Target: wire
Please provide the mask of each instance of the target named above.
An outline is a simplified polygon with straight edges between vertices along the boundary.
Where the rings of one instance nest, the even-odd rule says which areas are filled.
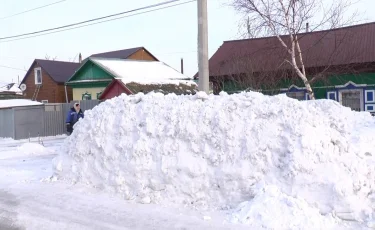
[[[50,6],[61,3],[66,1],[68,0],[60,0],[62,1],[55,2],[45,5],[35,8],[28,10],[22,12],[7,16],[0,18],[0,20],[6,19],[12,17],[20,15],[26,13],[40,9],[45,8],[49,6]]]
[[[1,68],[6,68],[10,69],[17,70],[25,71],[26,73],[26,70],[18,68],[6,66],[0,65]]]
[[[133,16],[144,14],[151,12],[157,11],[181,5],[187,4],[193,2],[197,1],[195,0],[191,0],[189,1],[172,5],[155,9],[146,11],[140,13],[136,13],[129,15],[124,16],[106,20],[89,24],[83,25],[56,31],[30,36],[14,39],[2,41],[0,37],[0,43],[4,43],[31,38],[47,35],[61,32],[71,30],[89,26],[103,23],[107,22],[121,19]],[[173,2],[177,1],[175,0],[176,1],[171,1]],[[176,0],[179,1],[181,0]]]
[[[164,5],[180,1],[182,0],[172,0],[168,1],[143,7],[131,10],[102,17],[92,19],[75,23],[70,24],[53,28],[38,31],[22,34],[5,37],[1,37],[0,40],[3,40],[11,38],[23,37],[24,36],[37,34],[46,32],[56,30],[62,29],[92,22],[121,15],[142,10]]]

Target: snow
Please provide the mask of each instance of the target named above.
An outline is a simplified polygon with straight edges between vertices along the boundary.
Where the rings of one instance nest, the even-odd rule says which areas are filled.
[[[219,96],[209,95],[200,92],[193,96],[166,95],[155,93],[128,96],[124,95],[106,101],[85,114],[85,118],[77,123],[73,134],[66,140],[58,156],[53,160],[54,176],[56,180],[87,185],[110,194],[116,194],[127,200],[143,204],[148,203],[171,207],[179,206],[204,212],[228,212],[227,221],[236,224],[247,224],[257,229],[346,229],[347,221],[360,224],[353,229],[364,229],[374,223],[375,189],[375,119],[367,112],[353,112],[335,102],[327,100],[300,102],[282,95],[271,97],[252,92],[230,95],[223,93]],[[203,219],[207,222],[209,215],[203,215]]]
[[[115,196],[101,192],[81,184],[74,184],[57,181],[52,178],[52,160],[60,150],[65,140],[66,136],[42,138],[42,142],[37,138],[18,141],[10,139],[0,139],[0,229],[12,229],[45,230],[49,229],[90,230],[106,229],[111,230],[156,229],[164,229],[168,230],[177,229],[233,229],[230,223],[223,223],[224,214],[208,212],[200,212],[186,209],[182,207],[174,208],[168,208],[150,204],[133,204]],[[245,226],[238,225],[235,229],[249,229]],[[28,151],[28,147],[33,150]],[[206,220],[210,217],[210,221]]]
[[[146,80],[148,79],[142,80],[136,80],[124,79],[118,78],[118,80],[119,80],[125,84],[131,83],[146,84],[151,85],[155,84],[159,85],[166,84],[178,85],[183,84],[181,85],[193,86],[191,85],[197,86],[197,85],[194,81],[178,80],[156,80],[158,81],[152,80]]]
[[[19,88],[18,84],[12,83],[8,83],[8,84],[0,82],[0,92],[13,92],[17,94],[22,94],[22,92]],[[11,85],[11,86],[8,90],[8,86]]]
[[[182,74],[171,67],[162,62],[156,61],[145,61],[122,59],[112,59],[94,58],[90,58],[93,62],[100,66],[120,79],[126,84],[131,82],[142,83],[168,83],[172,80],[185,80],[185,81],[190,78]],[[194,85],[194,82],[189,83]]]
[[[242,203],[237,207],[230,220],[233,223],[244,223],[249,225],[258,229],[286,229],[290,230],[295,229],[332,229],[335,225],[337,221],[332,217],[327,218],[321,215],[318,209],[310,206],[305,200],[292,197],[281,192],[277,186],[268,186],[261,191],[250,201],[246,201]]]
[[[6,108],[17,107],[28,106],[43,105],[42,103],[35,101],[33,101],[25,99],[9,99],[7,100],[0,100],[0,108]]]

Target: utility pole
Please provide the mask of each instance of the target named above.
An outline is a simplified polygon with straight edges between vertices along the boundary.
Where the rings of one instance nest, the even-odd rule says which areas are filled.
[[[199,0],[197,1],[198,7],[198,57],[199,65],[198,63],[199,70],[198,74],[199,78],[198,87],[200,91],[205,91],[208,95],[209,91],[209,73],[208,50],[208,33],[207,10],[207,0]]]

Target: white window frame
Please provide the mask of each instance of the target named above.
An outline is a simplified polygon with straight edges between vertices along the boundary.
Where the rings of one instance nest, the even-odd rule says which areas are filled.
[[[374,103],[375,101],[375,90],[365,90],[365,103]],[[368,92],[371,92],[373,95],[373,100],[371,101],[368,100],[367,95]]]
[[[305,93],[302,91],[294,91],[292,92],[286,92],[286,96],[290,98],[298,100],[297,98],[291,97],[287,95],[289,94],[294,94],[301,93]],[[306,99],[306,94],[304,94],[304,99]]]
[[[375,112],[375,104],[366,104],[365,107],[365,111],[370,112]],[[373,106],[373,109],[371,110],[368,109],[367,106]]]
[[[309,93],[305,93],[305,99],[306,101],[309,100]]]
[[[348,89],[342,90],[340,90],[338,94],[338,100],[339,98],[338,102],[342,105],[342,93],[353,91],[359,91],[360,93],[360,111],[364,111],[365,107],[364,109],[364,99],[363,94],[364,90],[359,88],[360,89],[354,89],[346,90]]]
[[[42,72],[42,71],[41,67],[36,67],[38,68],[34,68],[34,74],[35,84],[37,85],[41,85],[43,81]],[[37,79],[37,71],[40,71],[40,80],[42,81],[38,82]]]
[[[41,100],[41,103],[46,104],[48,104],[48,100]]]
[[[337,101],[337,95],[336,91],[328,91],[327,94],[327,99],[330,99],[330,95],[333,94],[334,94],[335,101]]]

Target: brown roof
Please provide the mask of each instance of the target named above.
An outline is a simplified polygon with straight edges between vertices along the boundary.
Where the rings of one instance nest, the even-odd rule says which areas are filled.
[[[89,57],[93,57],[110,58],[126,59],[128,58],[133,54],[142,49],[149,53],[149,54],[157,60],[157,58],[153,56],[150,52],[143,47],[134,47],[136,48],[132,48],[120,50],[108,52],[95,54],[94,54]]]
[[[51,77],[56,83],[64,83],[69,80],[69,79],[74,73],[78,67],[79,67],[80,63],[69,62],[57,61],[49,60],[35,59],[35,60],[26,74],[22,82],[23,83],[31,70],[35,62],[39,64]]]
[[[300,45],[302,50],[304,63],[307,68],[316,67],[337,66],[350,64],[375,62],[375,22],[329,30],[306,33],[299,34]],[[246,73],[246,71],[259,72],[290,68],[290,64],[286,63],[285,58],[290,59],[284,47],[282,47],[280,41],[275,37],[266,37],[250,39],[229,41],[225,41],[209,61],[210,71],[210,76],[221,76],[233,74]],[[282,39],[287,42],[289,37],[282,35]]]

